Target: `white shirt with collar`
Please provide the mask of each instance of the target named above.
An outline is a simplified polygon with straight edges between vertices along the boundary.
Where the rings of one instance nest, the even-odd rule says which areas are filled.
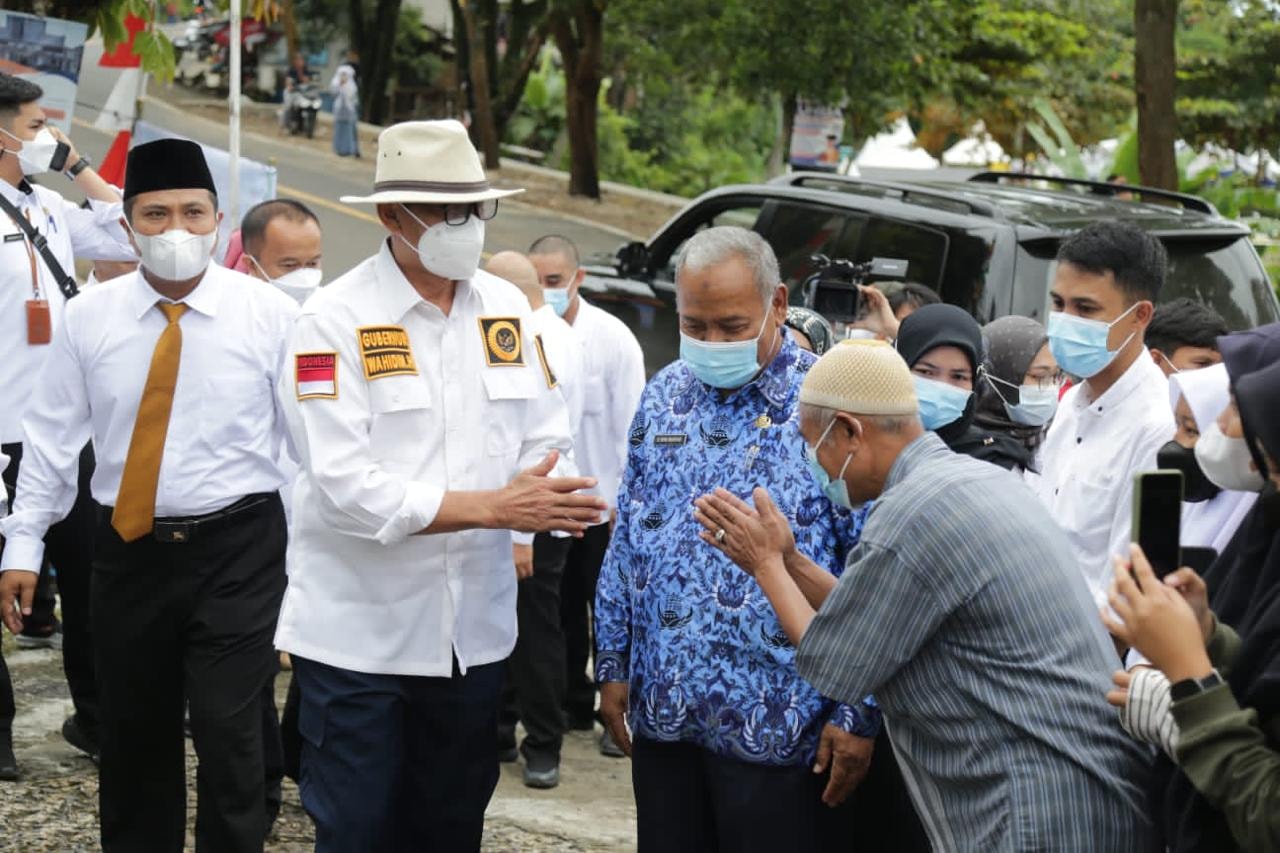
[[[61,322],[66,301],[39,253],[29,246],[19,226],[0,211],[0,443],[21,442],[21,419],[35,389],[35,382],[50,348],[48,344],[28,344],[25,303],[33,298],[34,289],[49,305],[52,327],[56,331]],[[123,211],[120,203],[91,202],[91,208],[85,210],[44,186],[24,182],[22,190],[0,179],[0,193],[29,219],[30,225],[47,239],[49,248],[67,275],[75,276],[75,258],[99,260],[137,260],[126,233],[118,221]],[[34,253],[38,282],[33,290],[29,249]]]
[[[381,250],[307,300],[290,342],[294,369],[278,387],[302,468],[294,492],[288,564],[289,582],[276,635],[277,648],[337,667],[370,673],[448,677],[455,657],[461,670],[507,658],[516,638],[516,583],[509,530],[476,530],[416,536],[434,520],[446,491],[497,490],[555,448],[567,457],[572,449],[567,411],[561,395],[548,393],[531,337],[529,303],[513,285],[483,271],[458,284],[449,314],[422,299],[400,270],[385,242]]]
[[[248,494],[275,491],[284,483],[276,461],[285,433],[274,390],[282,368],[286,340],[298,307],[292,300],[246,276],[211,263],[197,287],[183,301],[190,309],[179,319],[183,344],[156,495],[156,517],[198,516],[226,507]],[[69,303],[23,423],[25,445],[13,514],[0,525],[6,544],[0,569],[39,569],[47,527],[67,516],[76,496],[79,452],[92,437],[97,463],[90,487],[94,498],[103,505],[114,506],[154,348],[168,322],[156,304],[165,301],[137,271],[85,292]]]
[[[1068,536],[1085,579],[1100,607],[1105,605],[1113,573],[1113,555],[1126,555],[1131,538],[1133,476],[1136,472],[1156,469],[1157,450],[1173,437],[1176,427],[1168,402],[1168,380],[1145,350],[1111,388],[1092,403],[1087,399],[1083,382],[1065,394],[1039,452],[1039,474],[1029,471],[1023,476]]]
[[[584,369],[582,426],[577,436],[577,464],[584,475],[595,477],[599,484],[589,492],[606,500],[612,510],[615,506],[622,473],[626,462],[629,432],[646,380],[643,352],[634,334],[620,319],[593,305],[579,294],[579,309],[572,326],[582,346]]]

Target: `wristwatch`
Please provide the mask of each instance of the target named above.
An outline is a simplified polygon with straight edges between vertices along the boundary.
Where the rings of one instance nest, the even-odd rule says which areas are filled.
[[[1202,678],[1194,678],[1186,679],[1173,683],[1170,688],[1170,697],[1175,702],[1190,698],[1225,683],[1215,668],[1209,675]]]
[[[65,173],[69,179],[74,180],[81,172],[90,167],[91,163],[90,159],[86,156],[82,155],[73,166],[68,169]]]

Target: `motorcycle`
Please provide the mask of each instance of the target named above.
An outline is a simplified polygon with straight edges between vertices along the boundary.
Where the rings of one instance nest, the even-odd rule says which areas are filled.
[[[304,135],[309,139],[314,138],[317,115],[321,107],[320,88],[312,81],[292,87],[286,94],[286,126],[290,135]]]

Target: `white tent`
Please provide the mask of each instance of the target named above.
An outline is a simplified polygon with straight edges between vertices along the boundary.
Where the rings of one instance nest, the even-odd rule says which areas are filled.
[[[869,139],[857,154],[854,163],[858,168],[895,168],[932,169],[939,167],[939,162],[925,151],[917,146],[916,138],[905,117],[901,117],[890,130]]]
[[[969,137],[958,142],[943,153],[941,160],[944,165],[960,167],[966,166],[979,167],[986,167],[996,163],[1008,162],[1008,158],[1003,148],[991,138],[982,122],[978,122],[972,129]]]

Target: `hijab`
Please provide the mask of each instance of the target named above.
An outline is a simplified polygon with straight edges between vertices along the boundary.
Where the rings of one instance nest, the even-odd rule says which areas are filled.
[[[1226,680],[1240,706],[1254,709],[1262,721],[1280,715],[1280,495],[1269,482],[1228,546],[1206,574],[1210,606],[1221,622],[1232,627],[1241,638],[1241,647]],[[1280,343],[1280,322],[1217,338],[1251,446],[1260,442],[1272,452],[1280,446]],[[1181,771],[1166,762],[1163,766],[1164,791],[1161,819],[1169,849],[1176,851],[1218,851],[1238,848],[1222,814],[1200,794]]]
[[[1183,503],[1181,542],[1184,547],[1210,547],[1222,552],[1258,498],[1254,492],[1222,491],[1207,501]],[[1215,421],[1230,402],[1230,381],[1226,366],[1219,364],[1201,369],[1185,371],[1172,374],[1169,381],[1171,407],[1176,411],[1179,400],[1186,400],[1198,428],[1202,430]]]
[[[1048,426],[1028,426],[1011,420],[1004,404],[1015,405],[1020,402],[1019,389],[1032,362],[1048,340],[1045,327],[1033,319],[1017,315],[998,318],[982,328],[986,344],[985,377],[977,385],[977,398],[975,422],[982,427],[1011,435],[1025,445],[1028,451],[1033,453],[1043,438]],[[987,377],[992,377],[1005,383],[996,388],[993,379]]]
[[[798,306],[789,306],[786,315],[785,325],[800,332],[808,339],[812,347],[814,355],[820,357],[833,346],[835,337],[833,328],[827,320],[815,311],[806,307]]]
[[[982,353],[983,343],[981,327],[967,312],[957,306],[942,303],[921,306],[902,321],[895,344],[898,352],[911,368],[932,350],[942,346],[955,346],[964,353],[970,365],[975,391],[979,384],[979,368],[983,363]],[[976,405],[976,393],[971,395],[964,413],[957,420],[938,429],[936,433],[954,450],[956,442],[964,438],[972,423]]]

